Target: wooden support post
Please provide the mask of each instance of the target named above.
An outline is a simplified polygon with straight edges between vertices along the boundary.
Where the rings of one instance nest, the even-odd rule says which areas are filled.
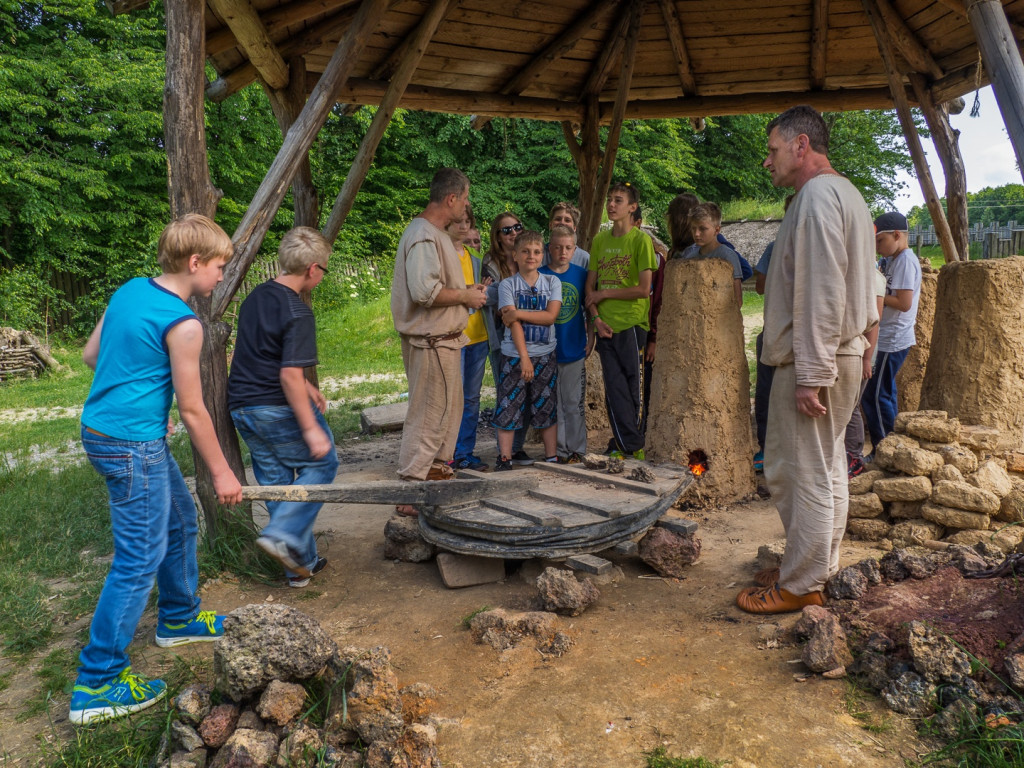
[[[166,65],[164,99],[164,138],[168,161],[168,182],[171,217],[176,218],[189,213],[200,213],[213,218],[222,193],[211,184],[206,149],[203,95],[205,81],[203,52],[205,3],[201,0],[181,0],[166,5]],[[244,481],[244,468],[234,427],[227,409],[227,369],[226,346],[231,328],[213,315],[211,298],[192,299],[191,305],[205,326],[200,374],[205,405],[212,418],[221,449],[237,477]],[[197,488],[209,535],[215,536],[221,527],[220,513],[209,470],[193,444]]]
[[[579,204],[581,212],[581,219],[578,229],[580,247],[589,251],[590,244],[600,225],[600,204],[602,200],[597,193],[597,188],[601,155],[599,121],[600,111],[596,95],[588,97],[585,106],[585,114],[581,124],[579,140],[575,137],[570,123],[564,121],[561,125],[571,153],[576,161],[579,181]]]
[[[969,259],[969,241],[965,167],[958,143],[958,132],[954,131],[949,121],[949,112],[946,104],[935,105],[924,77],[918,73],[911,73],[909,77],[932,136],[933,142],[942,164],[946,183],[945,190],[947,218],[958,258],[965,261]]]
[[[447,13],[452,0],[435,0],[421,20],[402,60],[399,64],[359,148],[323,230],[324,236],[333,243],[350,211],[375,155],[376,150],[396,108],[439,24]]]
[[[224,279],[213,294],[213,315],[219,318],[226,309],[256,254],[298,167],[337,99],[338,92],[353,69],[376,24],[387,5],[386,0],[363,0],[356,14],[298,118],[292,126],[266,176],[257,191],[233,238],[236,256],[225,269]]]
[[[994,93],[1016,156],[1018,170],[1024,174],[1024,65],[1004,10],[999,0],[968,0],[968,17],[977,39],[983,62],[991,80]]]
[[[894,47],[888,36],[882,16],[874,0],[861,0],[873,28],[878,48],[882,56],[889,84],[890,92],[905,136],[928,209],[932,217],[947,262],[958,260],[958,256],[951,232],[935,188],[925,154],[913,119],[902,78],[897,69],[891,53]]]

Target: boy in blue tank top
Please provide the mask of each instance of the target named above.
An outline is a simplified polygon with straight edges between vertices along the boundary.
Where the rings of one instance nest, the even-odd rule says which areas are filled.
[[[96,371],[82,415],[82,443],[88,459],[107,482],[115,553],[91,623],[89,642],[81,652],[78,676],[72,694],[69,720],[77,725],[123,716],[150,707],[166,694],[166,683],[132,674],[127,652],[155,581],[159,589],[156,641],[161,648],[214,639],[223,634],[222,617],[200,609],[196,550],[198,527],[196,508],[166,441],[170,405],[174,395],[191,440],[210,469],[217,500],[226,506],[241,502],[241,486],[221,452],[213,424],[203,402],[199,370],[204,328],[185,301],[193,296],[208,296],[223,278],[223,267],[234,251],[230,238],[210,218],[192,213],[170,223],[160,236],[157,256],[163,273],[157,278],[134,278],[117,290],[83,350],[83,360]]]

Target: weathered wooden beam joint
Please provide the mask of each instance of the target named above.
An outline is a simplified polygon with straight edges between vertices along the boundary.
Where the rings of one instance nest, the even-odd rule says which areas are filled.
[[[935,60],[931,53],[910,28],[905,21],[893,7],[888,0],[876,0],[877,9],[885,26],[890,42],[910,66],[912,70],[930,75],[933,79],[942,77],[945,73]]]
[[[813,0],[811,34],[811,47],[810,80],[812,89],[821,91],[824,87],[827,61],[828,9],[828,0]]]
[[[272,89],[284,89],[289,81],[288,67],[249,0],[207,0],[211,9],[220,16],[231,30],[243,52],[262,78]]]
[[[693,74],[683,32],[682,20],[677,10],[673,0],[658,0],[675,60],[678,75],[684,94],[697,95],[697,86]]]

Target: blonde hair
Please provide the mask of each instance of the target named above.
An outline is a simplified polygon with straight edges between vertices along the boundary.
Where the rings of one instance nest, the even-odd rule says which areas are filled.
[[[707,202],[694,207],[690,210],[689,219],[692,227],[693,222],[710,221],[713,226],[721,226],[722,216],[720,207],[716,204],[712,202]]]
[[[300,274],[315,263],[322,264],[326,263],[332,251],[331,243],[316,229],[304,226],[292,228],[280,241],[278,252],[278,260],[283,274]]]
[[[532,230],[523,230],[516,238],[514,242],[514,247],[515,251],[529,244],[537,244],[543,247],[544,241],[542,236],[539,232]]]
[[[553,241],[555,237],[570,237],[575,244],[577,237],[576,232],[570,228],[564,225],[556,225],[551,228],[549,235],[549,241]]]
[[[235,251],[230,237],[208,216],[192,213],[174,220],[165,227],[158,240],[158,262],[164,273],[173,274],[182,271],[190,256],[194,254],[198,256],[200,263],[204,264],[216,258],[230,259]]]

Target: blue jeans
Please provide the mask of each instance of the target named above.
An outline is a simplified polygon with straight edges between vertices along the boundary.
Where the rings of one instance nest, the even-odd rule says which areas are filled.
[[[906,348],[895,352],[878,352],[873,371],[861,398],[865,425],[870,433],[873,451],[886,435],[893,431],[895,419],[898,409],[896,377],[910,349]]]
[[[461,351],[464,404],[463,414],[454,454],[454,458],[457,464],[460,460],[473,458],[475,448],[480,406],[480,394],[489,348],[487,340],[473,344],[464,346]]]
[[[130,663],[127,652],[155,581],[158,587],[158,621],[178,624],[190,621],[199,613],[197,546],[198,524],[196,508],[179,469],[163,438],[146,442],[127,441],[97,435],[82,429],[82,443],[90,463],[105,479],[109,494],[114,556],[91,623],[90,640],[81,653],[77,683],[94,689],[112,681]]]
[[[319,459],[311,458],[292,408],[286,405],[242,407],[231,412],[233,422],[250,450],[254,475],[259,485],[307,485],[332,483],[338,470],[338,460],[331,432],[323,415],[317,409],[313,409],[319,426],[324,430],[332,444],[328,453]],[[313,529],[322,502],[295,502],[267,501],[270,523],[262,530],[262,535],[284,542],[299,555],[304,566],[311,569],[316,563],[318,557]],[[286,570],[289,577],[298,575]]]

